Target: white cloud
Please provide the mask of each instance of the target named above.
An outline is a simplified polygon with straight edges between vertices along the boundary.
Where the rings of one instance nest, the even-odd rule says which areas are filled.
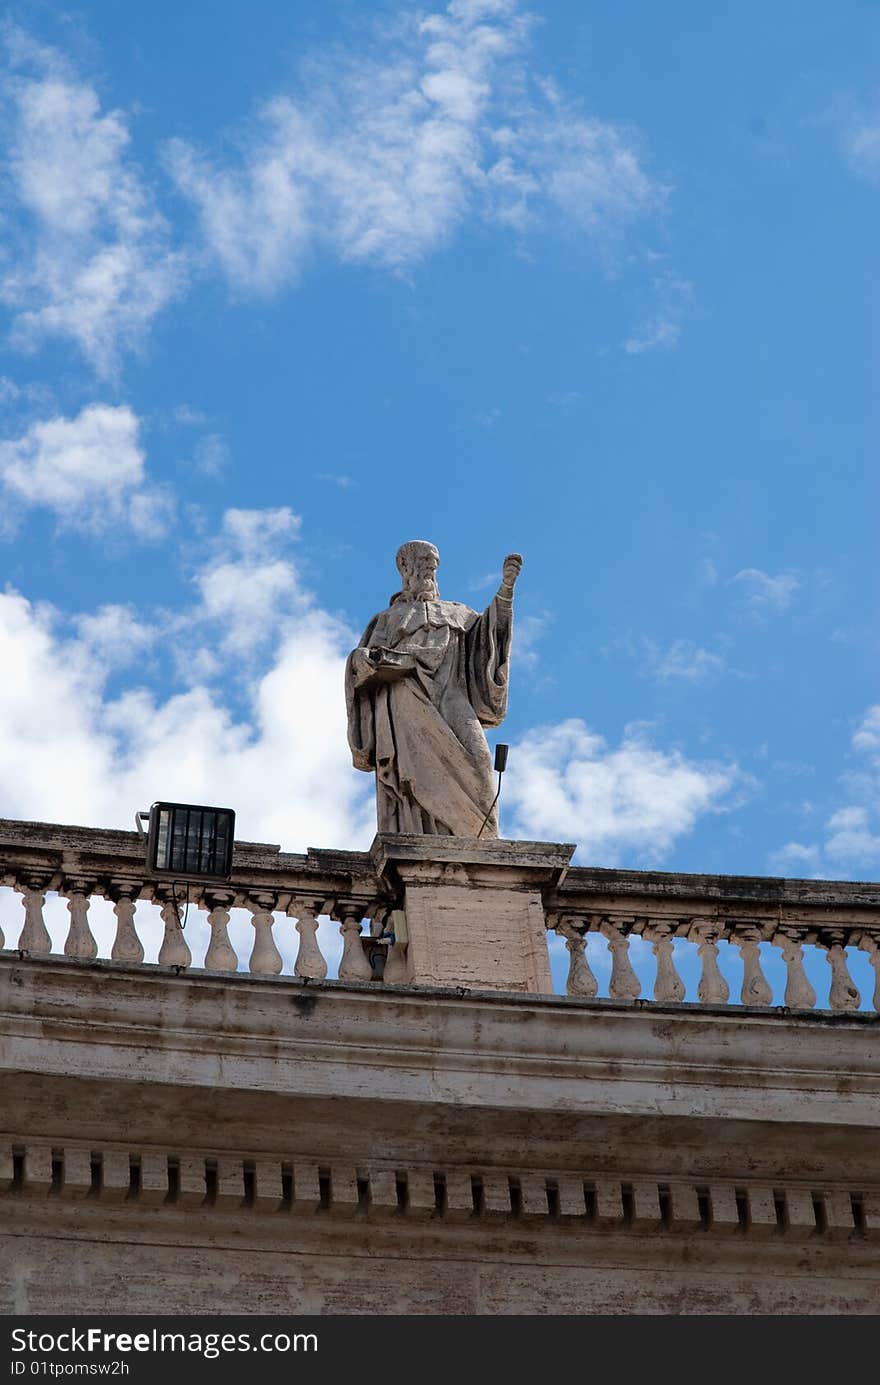
[[[501,571],[492,571],[471,580],[468,584],[468,589],[475,592],[479,592],[494,587],[498,586],[501,580]]]
[[[880,757],[880,704],[876,704],[866,711],[852,738],[852,745],[854,749],[874,757]]]
[[[700,815],[725,808],[728,794],[741,777],[735,765],[691,761],[676,750],[664,751],[649,744],[641,727],[627,728],[622,744],[612,749],[580,719],[574,719],[528,732],[512,749],[506,787],[506,814],[512,817],[516,837],[577,842],[580,859],[608,866],[634,854],[645,862],[657,862],[684,835],[692,829]]]
[[[254,559],[264,552],[267,544],[295,539],[301,531],[301,519],[288,506],[279,508],[246,510],[238,508],[228,509],[223,515],[220,546],[230,543],[243,556]]]
[[[771,855],[771,867],[782,870],[797,865],[819,878],[874,874],[880,869],[880,703],[867,708],[851,739],[851,747],[864,766],[860,773],[843,776],[842,781],[856,801],[835,810],[826,820],[824,840],[820,843],[789,842]]]
[[[371,784],[351,768],[345,729],[342,667],[355,635],[326,613],[309,604],[280,620],[269,610],[276,634],[270,663],[247,685],[244,710],[237,715],[230,706],[226,679],[216,690],[199,681],[188,690],[163,697],[134,684],[118,697],[106,694],[110,664],[97,653],[96,644],[116,631],[135,631],[143,646],[165,632],[165,625],[115,608],[76,619],[71,637],[59,612],[33,605],[16,592],[0,593],[0,661],[17,675],[0,681],[0,815],[129,828],[134,811],[160,797],[235,806],[240,837],[282,843],[294,850],[310,844],[364,847],[375,829]]]
[[[880,178],[880,117],[865,118],[853,124],[848,131],[845,140],[845,152],[854,171],[864,178],[874,181]]]
[[[132,606],[106,604],[92,614],[85,614],[75,617],[72,622],[82,644],[90,655],[100,660],[108,667],[126,667],[136,661],[140,655],[152,647],[158,637],[158,630],[139,620]]]
[[[725,672],[728,666],[723,656],[700,646],[690,639],[678,638],[665,648],[649,637],[636,638],[628,634],[615,638],[602,648],[603,656],[610,657],[619,653],[638,661],[640,674],[660,682],[683,681],[693,683],[705,682]]]
[[[659,205],[666,191],[652,183],[640,165],[636,142],[629,132],[596,118],[587,117],[550,82],[538,79],[536,98],[529,106],[512,107],[508,120],[494,129],[490,136],[499,158],[486,170],[486,179],[493,199],[493,213],[500,221],[523,230],[535,223],[536,214],[549,208],[561,214],[569,227],[602,237]],[[520,73],[520,86],[524,85],[524,73]]]
[[[353,487],[357,484],[353,478],[345,474],[319,473],[317,479],[336,486],[341,489],[346,490]]]
[[[13,235],[13,254],[0,278],[0,296],[13,311],[13,340],[24,348],[33,348],[46,336],[72,339],[102,376],[114,375],[123,349],[140,347],[152,320],[178,289],[182,272],[181,259],[169,250],[167,227],[130,156],[128,123],[122,111],[103,111],[96,90],[77,76],[59,53],[36,45],[17,29],[6,30],[10,62],[3,84],[6,109],[6,181],[24,220],[8,218],[6,231]]]
[[[43,507],[53,511],[62,527],[85,529],[99,534],[123,525],[143,539],[163,534],[173,506],[167,493],[146,483],[145,456],[139,437],[140,422],[127,405],[94,404],[86,407],[74,418],[57,417],[35,423],[18,439],[0,442],[0,482],[7,501],[22,508]]]
[[[180,404],[173,409],[171,416],[175,424],[182,426],[203,426],[207,421],[206,415],[201,411],[186,404]]]
[[[610,124],[587,116],[529,71],[524,54],[530,22],[512,0],[453,0],[445,10],[425,15],[406,10],[382,37],[378,56],[347,54],[306,68],[299,93],[278,95],[261,106],[255,126],[239,135],[237,156],[223,160],[176,139],[167,148],[167,164],[180,189],[195,205],[206,243],[236,289],[267,295],[295,279],[309,255],[325,247],[342,259],[404,270],[444,244],[468,216],[525,230],[555,220],[578,232],[602,236],[656,207],[664,194],[643,171],[632,136]]]
[[[532,669],[537,667],[539,660],[537,646],[545,631],[548,623],[548,617],[544,615],[517,614],[514,624],[513,637],[513,657],[517,663]]]
[[[716,563],[710,558],[705,557],[700,561],[699,568],[699,579],[702,584],[708,586],[716,586],[720,577]]]
[[[228,467],[231,457],[229,446],[222,435],[215,433],[203,435],[197,442],[194,449],[194,463],[197,470],[204,475],[214,477],[218,476]]]
[[[283,602],[295,600],[298,590],[295,571],[290,563],[279,560],[267,563],[230,562],[215,566],[204,572],[198,578],[204,618],[221,626],[220,649],[230,654],[245,655],[264,643],[272,632],[272,626],[265,617],[267,610],[275,611]]]
[[[801,584],[797,575],[791,572],[780,573],[774,576],[755,568],[748,568],[738,572],[730,581],[742,584],[750,607],[756,614],[775,613],[782,613],[790,607],[795,595]]]
[[[830,859],[868,865],[880,862],[880,834],[871,831],[868,809],[862,806],[851,806],[839,810],[830,817],[827,824],[829,835],[825,843],[825,853]]]
[[[659,681],[666,682],[678,679],[690,682],[701,682],[722,672],[726,664],[721,656],[698,646],[692,641],[685,639],[677,639],[664,652],[649,642],[648,649],[647,671]]]
[[[811,876],[820,876],[821,850],[816,846],[809,846],[792,841],[782,848],[771,854],[770,861],[771,868],[778,873],[796,877]]]
[[[284,549],[298,537],[301,521],[288,507],[255,510],[229,509],[224,514],[219,535],[206,545],[210,557],[192,578],[199,597],[198,603],[168,617],[167,632],[173,635],[181,674],[187,682],[209,681],[220,675],[238,672],[251,677],[254,656],[271,640],[276,640],[289,617],[302,616],[313,608],[312,594],[303,587],[295,564]]]
[[[661,313],[642,324],[636,334],[626,339],[623,346],[624,351],[630,355],[639,355],[658,348],[671,348],[677,344],[681,333],[681,322],[667,315]]]
[[[693,285],[669,272],[654,278],[653,287],[656,304],[655,309],[623,344],[624,351],[630,355],[640,355],[657,348],[668,349],[676,345],[680,337],[686,310],[693,297]]]
[[[226,545],[230,589],[247,589],[247,618],[272,639],[258,665],[246,640],[239,655],[237,626],[210,581],[211,563],[195,576],[195,602],[186,610],[149,616],[130,607],[106,606],[70,619],[11,590],[0,595],[0,664],[17,675],[0,683],[0,816],[128,828],[133,812],[160,797],[235,806],[241,838],[279,842],[291,850],[311,844],[363,848],[376,830],[373,783],[351,767],[346,735],[342,670],[356,634],[317,605],[289,554],[260,560],[258,538],[272,535],[275,547],[296,537],[298,520],[289,510],[228,512],[218,546]],[[576,840],[585,858],[611,863],[627,852],[656,862],[706,812],[721,809],[738,775],[735,766],[699,763],[649,744],[642,728],[629,728],[621,746],[609,748],[579,720],[528,732],[514,749],[506,789],[506,808],[517,836]],[[189,687],[161,695],[139,682],[145,652],[157,658],[178,646],[186,653]],[[128,663],[123,692],[109,691],[109,679]],[[235,683],[229,677],[246,656],[248,676]]]
[[[582,391],[574,390],[559,391],[548,394],[547,399],[548,404],[567,413],[573,411],[587,402],[587,397]]]

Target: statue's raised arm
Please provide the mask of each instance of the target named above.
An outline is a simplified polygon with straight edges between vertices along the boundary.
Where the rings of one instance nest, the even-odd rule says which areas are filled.
[[[373,618],[345,667],[349,741],[355,767],[376,773],[378,826],[382,833],[436,833],[476,837],[489,814],[482,836],[498,836],[491,762],[483,727],[499,725],[506,714],[514,586],[523,564],[520,554],[505,557],[499,591],[481,616],[462,603],[440,600],[436,579],[440,553],[430,542],[415,541],[402,545],[396,557],[403,584],[386,609]]]

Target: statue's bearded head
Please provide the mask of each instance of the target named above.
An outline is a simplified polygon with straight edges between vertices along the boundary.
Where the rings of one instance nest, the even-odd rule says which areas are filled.
[[[431,543],[424,541],[411,541],[401,546],[396,555],[397,567],[401,574],[404,598],[415,601],[437,600],[439,595],[435,574],[440,562],[438,549]]]

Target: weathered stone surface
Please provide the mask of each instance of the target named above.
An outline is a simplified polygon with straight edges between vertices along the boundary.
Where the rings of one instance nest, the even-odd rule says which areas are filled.
[[[659,1011],[590,1000],[397,989],[391,992],[330,982],[172,975],[153,967],[0,957],[0,1104],[15,1120],[0,1144],[0,1306],[19,1312],[95,1312],[113,1283],[115,1309],[128,1312],[275,1311],[363,1312],[870,1312],[880,1291],[880,1168],[878,1164],[880,1061],[869,1016],[743,1011],[727,1015],[678,1004]],[[77,1273],[88,1245],[89,1280]],[[375,1274],[385,1287],[377,1310]]]
[[[514,587],[523,561],[518,554],[504,559],[502,582],[497,595],[481,615],[458,602],[440,600],[436,581],[439,553],[432,544],[416,541],[402,545],[396,556],[403,583],[386,610],[373,618],[347,663],[345,680],[349,742],[355,767],[376,775],[379,832],[498,837],[491,755],[482,728],[498,726],[506,715]]]
[[[477,842],[467,838],[381,835],[376,838],[370,851],[380,879],[391,889],[401,890],[406,932],[406,979],[410,984],[549,993],[552,989],[546,938],[546,921],[541,891],[562,878],[574,848],[568,845],[511,841]]]
[[[0,1312],[164,1312],[661,1313],[874,1312],[880,1297],[880,1062],[876,1014],[853,1010],[843,942],[872,950],[879,914],[871,886],[624,873],[610,894],[605,873],[568,869],[572,847],[414,835],[377,838],[370,853],[316,853],[291,858],[259,845],[225,891],[204,893],[218,947],[233,903],[257,902],[266,934],[275,910],[305,920],[310,941],[318,913],[333,913],[347,931],[352,981],[325,981],[312,954],[301,978],[170,970],[120,958],[0,953]],[[4,842],[0,823],[0,873],[29,893],[31,933],[39,946],[37,913],[46,889],[104,892],[113,900],[153,897],[129,842],[115,859],[102,835],[51,827]],[[749,998],[763,997],[757,952],[777,937],[789,970],[789,1005],[809,1006],[798,949],[814,939],[829,952],[838,985],[833,1011],[726,1005],[712,959],[718,937],[737,939],[750,955]],[[602,932],[616,945],[614,999],[548,995],[544,925],[555,927],[581,957],[585,933]],[[664,966],[656,1001],[637,999],[626,948],[636,931],[651,939]],[[672,962],[672,937],[703,949],[705,1004],[684,1004]],[[391,936],[406,977],[387,989],[367,979],[365,945],[385,946]]]

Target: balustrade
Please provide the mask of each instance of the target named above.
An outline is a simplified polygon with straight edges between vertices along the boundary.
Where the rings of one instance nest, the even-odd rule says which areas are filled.
[[[243,866],[224,884],[173,882],[145,877],[143,845],[136,833],[115,833],[0,821],[0,896],[0,949],[36,958],[59,954],[49,930],[61,929],[60,899],[67,905],[62,957],[84,963],[103,957],[128,966],[144,966],[145,952],[158,960],[158,966],[180,972],[203,966],[206,971],[234,973],[247,968],[252,976],[269,979],[287,970],[305,981],[324,981],[330,969],[321,945],[320,918],[330,916],[339,923],[344,943],[340,979],[370,982],[376,978],[361,937],[363,921],[376,911],[389,915],[394,902],[383,893],[367,859],[357,853],[313,852],[306,856],[285,855],[274,848],[238,843],[236,849]],[[234,909],[249,915],[254,937],[249,951],[233,944],[229,934]],[[398,940],[390,945],[389,979],[406,980],[406,942]],[[299,941],[293,965],[285,967],[285,956],[293,950],[282,925],[291,919]],[[24,914],[19,927],[10,906],[16,892]],[[240,922],[233,931],[240,940]],[[384,942],[370,945],[385,950]]]
[[[144,939],[153,923],[157,905],[162,928],[158,964],[179,971],[193,968],[193,954],[187,938],[186,920],[195,920],[200,909],[205,915],[209,936],[202,966],[208,971],[236,973],[243,963],[229,938],[229,926],[233,906],[249,911],[255,937],[246,963],[252,976],[274,976],[284,971],[284,961],[275,939],[276,911],[292,919],[300,939],[292,974],[308,980],[324,980],[329,973],[318,935],[320,915],[329,914],[340,923],[344,949],[339,968],[339,979],[369,982],[376,978],[363,944],[362,923],[369,911],[369,902],[331,898],[279,898],[279,892],[206,892],[203,898],[186,903],[166,886],[131,882],[104,885],[75,879],[59,880],[51,893],[66,897],[69,919],[62,956],[85,961],[108,955],[114,961],[136,965],[144,963]],[[23,882],[14,884],[23,905],[24,917],[18,935],[8,916],[4,918],[6,930],[0,928],[0,949],[13,950],[24,956],[50,956],[54,950],[44,915],[49,889]],[[92,897],[102,896],[113,902],[116,934],[101,947],[89,918]],[[406,946],[399,939],[388,946],[387,981],[402,982],[406,977]],[[142,918],[138,912],[138,896],[149,899]]]
[[[34,959],[54,954],[50,923],[56,938],[54,953],[82,965],[102,957],[122,966],[144,966],[145,952],[176,973],[197,968],[230,975],[247,969],[253,977],[270,979],[286,972],[305,982],[323,982],[332,972],[320,919],[333,919],[342,937],[338,976],[344,983],[406,985],[410,978],[403,897],[377,875],[366,853],[320,852],[288,857],[273,848],[237,843],[238,867],[229,882],[189,886],[145,877],[142,845],[134,833],[101,833],[43,825],[0,823],[0,883],[16,892],[21,902],[20,926],[7,898],[0,913],[0,948]],[[697,1005],[713,1010],[733,1006],[806,1012],[822,1007],[841,1014],[880,1008],[880,893],[871,887],[832,882],[772,882],[572,869],[564,882],[545,893],[545,917],[550,936],[563,943],[568,963],[562,985],[569,996],[588,1002],[668,1006]],[[242,913],[251,920],[252,944],[242,950]]]
[[[549,911],[548,928],[564,941],[569,960],[565,989],[569,995],[644,1003],[650,978],[639,978],[632,941],[641,938],[650,943],[656,965],[652,996],[654,1002],[677,1005],[685,1002],[686,988],[681,972],[688,966],[700,1006],[717,1007],[730,1005],[731,987],[719,964],[721,947],[734,948],[743,969],[738,1004],[758,1009],[775,1007],[806,1011],[817,1008],[817,992],[804,967],[808,955],[823,957],[831,973],[827,1007],[833,1011],[880,1010],[880,918],[873,932],[860,923],[829,929],[818,929],[807,920],[766,921],[696,915],[682,919],[607,913]],[[873,972],[873,987],[858,987],[851,971],[853,949],[863,952]],[[765,969],[770,967],[775,949],[785,968],[785,992],[776,999]],[[681,951],[676,957],[675,940],[681,939]],[[595,972],[606,978],[603,991]]]

